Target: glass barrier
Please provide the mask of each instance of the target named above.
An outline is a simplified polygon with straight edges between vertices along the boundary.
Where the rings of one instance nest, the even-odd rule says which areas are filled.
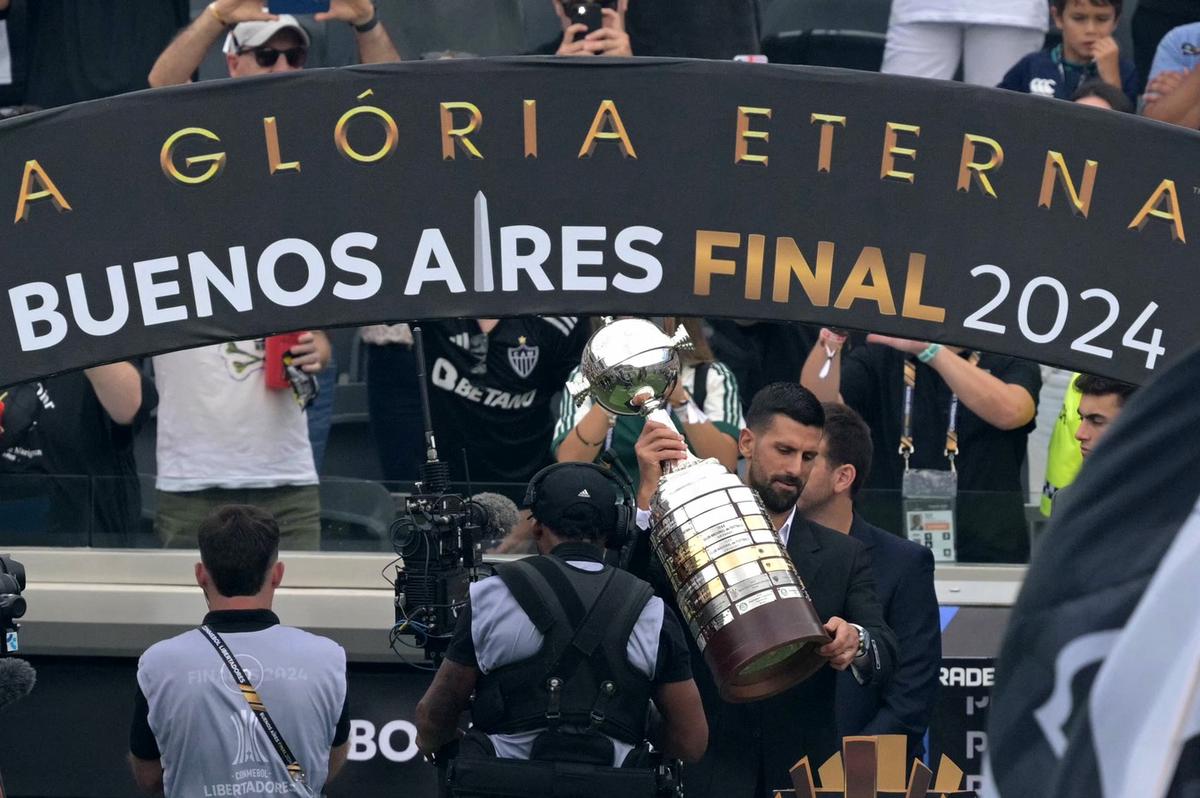
[[[152,474],[129,479],[79,476],[18,475],[0,475],[0,546],[34,546],[122,548],[194,547],[194,537],[169,539],[164,529],[178,523],[179,494],[157,492]],[[1032,542],[1049,522],[1039,511],[1037,494],[960,491],[951,507],[923,505],[902,498],[898,491],[862,491],[856,505],[861,516],[877,526],[933,549],[936,563],[1027,563]],[[393,524],[406,510],[406,498],[413,493],[413,484],[325,476],[316,488],[316,515],[311,520],[312,534],[289,536],[285,519],[284,550],[319,550],[333,552],[394,552]],[[517,507],[526,486],[513,483],[452,484],[447,492],[466,496],[495,495],[484,501],[506,529],[521,521]],[[248,491],[242,500],[280,513],[279,498],[268,491]],[[496,551],[501,544],[502,529],[480,542],[485,551]],[[283,512],[294,511],[285,495]]]

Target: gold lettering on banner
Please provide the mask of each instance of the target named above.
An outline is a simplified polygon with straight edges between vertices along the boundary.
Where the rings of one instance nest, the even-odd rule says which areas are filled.
[[[524,151],[524,157],[537,159],[538,155],[537,111],[536,100],[526,99],[523,103]]]
[[[924,253],[914,252],[909,255],[903,302],[902,316],[906,318],[935,322],[940,324],[944,322],[946,314],[945,308],[922,304],[921,299],[925,270],[926,257]]]
[[[896,310],[881,250],[875,247],[864,247],[858,259],[834,303],[834,307],[843,310],[849,309],[856,300],[871,301],[876,303],[881,315],[896,315]]]
[[[581,159],[591,157],[599,140],[617,141],[623,157],[636,159],[637,155],[613,100],[606,99],[601,102],[592,123],[577,157]]]
[[[694,276],[694,294],[698,296],[709,296],[711,292],[711,279],[714,274],[735,275],[737,266],[736,261],[714,258],[713,248],[739,248],[741,243],[741,234],[733,232],[697,230],[696,234]]]
[[[835,126],[845,127],[847,121],[845,116],[813,113],[810,118],[810,124],[821,123],[818,158],[818,172],[831,172],[831,166],[832,150]]]
[[[754,139],[769,142],[769,132],[764,130],[755,130],[750,128],[750,118],[755,116],[770,119],[772,115],[772,109],[758,107],[738,106],[737,115],[734,164],[747,162],[768,165],[769,156],[762,154],[749,154],[749,140]]]
[[[907,133],[919,137],[921,130],[919,126],[900,123],[888,122],[885,127],[884,144],[880,175],[881,179],[890,179],[913,184],[915,177],[914,173],[896,169],[896,158],[901,157],[916,161],[917,153],[915,148],[897,146],[898,137],[900,133]]]
[[[278,134],[276,116],[263,118],[264,134],[268,157],[269,174],[273,175],[281,171],[290,171],[301,172],[301,166],[298,161],[282,162],[281,157],[281,151]]]
[[[52,180],[37,160],[26,160],[17,203],[14,224],[23,221],[27,221],[30,209],[30,203],[42,199],[50,199],[58,212],[71,211],[71,206]],[[35,189],[35,184],[41,187]]]
[[[758,234],[750,234],[747,238],[747,269],[744,295],[747,300],[761,300],[763,266],[765,243],[765,236]]]
[[[337,150],[346,158],[361,163],[373,163],[384,159],[395,151],[398,141],[398,128],[394,119],[384,110],[375,106],[364,105],[353,108],[342,115],[335,126],[334,140]],[[385,133],[385,140],[379,149],[373,153],[361,153],[352,147],[348,138],[348,128],[350,121],[361,115],[367,115],[374,118],[382,126]],[[374,90],[368,90],[357,96],[360,100],[372,95]]]
[[[471,158],[482,160],[484,156],[467,136],[479,129],[483,120],[483,115],[477,106],[469,102],[441,102],[440,107],[440,116],[443,160],[455,160],[455,143]],[[465,127],[454,127],[453,115],[455,111],[465,111],[470,117]]]
[[[1164,178],[1129,225],[1129,229],[1142,230],[1152,217],[1172,222],[1171,233],[1172,239],[1179,243],[1186,243],[1183,225],[1176,188],[1174,181]],[[1167,207],[1164,211],[1158,207],[1165,199]]]
[[[794,239],[787,237],[776,238],[772,301],[779,303],[789,302],[792,277],[797,278],[809,301],[813,306],[827,307],[829,303],[835,245],[828,241],[818,241],[815,269],[811,268]]]
[[[1074,213],[1087,218],[1089,211],[1099,162],[1086,159],[1081,184],[1078,191],[1070,174],[1062,153],[1051,150],[1047,152],[1037,206],[1041,208],[1050,209],[1052,201],[1054,185],[1056,181],[1067,194]]]
[[[198,174],[191,175],[185,174],[177,168],[174,162],[174,150],[178,143],[187,136],[195,136],[219,143],[221,139],[214,133],[201,127],[188,127],[177,131],[166,139],[160,152],[160,165],[165,175],[170,179],[186,185],[196,185],[204,183],[220,174],[226,163],[226,152],[220,152],[188,157],[184,161],[185,166],[189,168],[201,164],[208,164],[207,168]]]
[[[1003,163],[1004,155],[1001,145],[994,139],[974,134],[964,134],[956,191],[969,192],[972,178],[980,189],[989,197],[999,198],[986,172],[998,169]],[[991,151],[987,161],[981,162],[974,160],[979,146],[987,147]]]

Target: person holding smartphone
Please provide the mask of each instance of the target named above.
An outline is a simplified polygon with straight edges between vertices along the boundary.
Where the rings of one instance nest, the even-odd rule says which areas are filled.
[[[551,42],[537,49],[534,53],[566,56],[600,55],[609,56],[632,56],[633,52],[625,26],[627,0],[550,0],[563,27],[563,36],[560,42]]]
[[[294,16],[264,10],[264,0],[213,0],[171,43],[158,57],[148,77],[149,85],[153,88],[188,83],[210,49],[221,37],[225,37],[224,50],[230,77],[237,77],[302,69],[306,63],[310,41],[308,34]],[[397,62],[401,59],[390,37],[380,21],[372,0],[329,0],[328,10],[314,15],[315,22],[345,22],[354,28],[360,63]]]

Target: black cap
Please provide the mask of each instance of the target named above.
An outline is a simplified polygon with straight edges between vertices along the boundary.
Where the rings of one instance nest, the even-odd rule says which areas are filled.
[[[529,509],[536,520],[553,529],[567,522],[595,525],[598,533],[606,537],[616,528],[621,495],[613,479],[601,472],[597,466],[583,463],[564,463],[551,469],[522,504]]]

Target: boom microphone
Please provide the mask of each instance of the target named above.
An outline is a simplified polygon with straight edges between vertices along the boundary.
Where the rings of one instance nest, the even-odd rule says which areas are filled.
[[[26,661],[14,658],[0,659],[0,709],[28,695],[34,687],[36,680],[36,673],[33,667]]]

